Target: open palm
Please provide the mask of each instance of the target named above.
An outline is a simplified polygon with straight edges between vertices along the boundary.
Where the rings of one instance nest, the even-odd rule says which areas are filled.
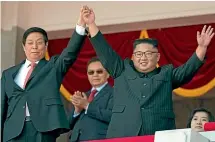
[[[206,30],[206,25],[205,25],[202,30],[201,35],[199,31],[197,33],[197,41],[199,46],[207,48],[208,45],[210,44],[211,40],[213,37],[215,33],[214,34],[213,29],[210,25]]]

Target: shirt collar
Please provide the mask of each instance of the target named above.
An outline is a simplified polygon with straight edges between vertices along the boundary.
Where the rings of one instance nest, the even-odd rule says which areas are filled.
[[[31,60],[30,62],[27,58],[24,65],[25,67],[29,67],[30,63],[31,65]],[[37,64],[40,62],[38,61],[34,62]]]
[[[99,92],[100,91],[103,89],[108,82],[105,82],[104,84],[98,87],[93,87],[91,90],[91,91],[95,89]]]
[[[146,73],[141,73],[139,72],[140,77],[143,77],[141,78],[146,77],[146,78],[149,77],[150,78],[151,77],[157,74],[158,74],[159,70],[159,68],[155,68],[153,71]]]

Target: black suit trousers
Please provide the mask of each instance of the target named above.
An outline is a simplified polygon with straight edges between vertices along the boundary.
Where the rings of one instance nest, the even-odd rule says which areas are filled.
[[[26,121],[24,125],[24,126],[23,130],[19,136],[13,139],[8,141],[9,142],[56,142],[56,140],[57,136],[52,133],[47,132],[45,133],[38,132],[33,125],[32,121]]]

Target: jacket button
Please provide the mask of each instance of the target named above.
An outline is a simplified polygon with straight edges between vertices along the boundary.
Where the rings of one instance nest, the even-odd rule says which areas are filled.
[[[146,108],[143,107],[140,109],[144,110]]]
[[[25,106],[22,107],[25,108]]]
[[[146,86],[148,84],[145,83],[142,85]]]
[[[145,98],[145,96],[141,96],[144,98]]]

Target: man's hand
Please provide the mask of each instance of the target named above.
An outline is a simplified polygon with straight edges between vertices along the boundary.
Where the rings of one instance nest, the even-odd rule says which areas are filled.
[[[86,25],[87,24],[89,28],[89,30],[90,36],[93,37],[99,32],[99,30],[95,22],[95,16],[94,11],[90,8],[86,6],[85,5],[83,12],[83,19]]]
[[[88,26],[94,23],[95,21],[95,15],[92,9],[86,6],[85,6],[83,10],[83,19],[84,21]]]
[[[210,25],[207,29],[206,31],[206,25],[205,25],[202,30],[201,35],[199,31],[197,33],[197,41],[199,46],[203,48],[208,48],[206,47],[210,44],[211,40],[213,37],[215,33],[214,34],[213,29]]]
[[[78,93],[77,92],[75,96],[75,93],[72,97],[72,102],[74,106],[78,109],[82,111],[84,109],[86,109],[89,104],[86,94],[79,92]]]
[[[77,106],[75,101],[73,99],[74,96],[78,96],[82,97],[81,92],[77,91],[71,96],[71,101],[75,108],[75,112],[78,113],[82,113],[80,112],[84,109]]]
[[[85,8],[86,10],[86,6],[83,6],[80,11],[80,13],[79,18],[77,23],[79,26],[86,27],[86,24],[83,18],[84,10]]]
[[[206,26],[204,26],[201,33],[198,30],[197,34],[197,38],[198,46],[196,50],[196,54],[198,58],[202,61],[204,60],[208,45],[210,44],[211,40],[213,37],[215,33],[214,34],[213,29],[210,25],[207,29],[206,31]]]

